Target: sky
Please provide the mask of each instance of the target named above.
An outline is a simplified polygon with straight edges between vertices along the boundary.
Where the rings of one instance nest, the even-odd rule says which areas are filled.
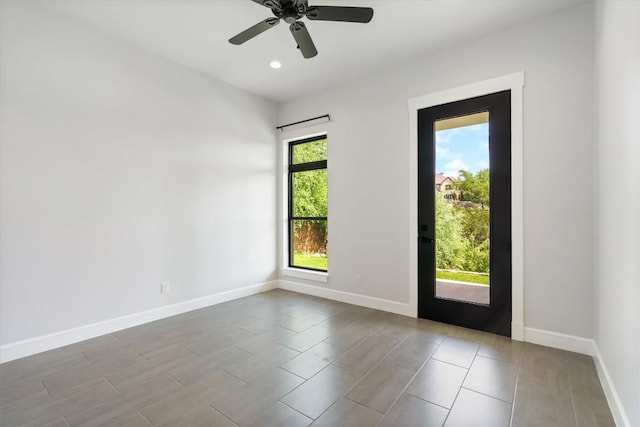
[[[444,130],[436,132],[436,174],[441,172],[446,176],[457,178],[459,169],[463,169],[475,173],[481,170],[489,167],[488,123],[474,125]]]

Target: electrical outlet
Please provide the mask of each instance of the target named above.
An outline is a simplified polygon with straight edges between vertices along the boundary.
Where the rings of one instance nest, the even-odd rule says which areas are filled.
[[[160,285],[160,292],[161,294],[165,294],[169,293],[169,283],[165,282],[162,282]]]
[[[360,275],[356,275],[355,278],[355,284],[358,286],[362,286],[362,276]]]

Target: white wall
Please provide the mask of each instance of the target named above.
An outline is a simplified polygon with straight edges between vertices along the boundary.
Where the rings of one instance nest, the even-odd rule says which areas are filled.
[[[588,338],[593,337],[593,215],[594,157],[592,113],[593,91],[593,9],[588,5],[569,12],[553,16],[403,64],[336,88],[286,103],[281,106],[279,122],[287,123],[330,112],[333,122],[309,128],[308,132],[328,131],[329,145],[329,288],[405,303],[409,302],[409,248],[408,221],[409,215],[408,172],[409,160],[407,99],[521,71],[526,73],[524,104],[525,326]],[[355,274],[363,275],[363,287],[354,285]]]
[[[2,2],[0,13],[0,115],[2,122],[0,137],[0,344],[4,345],[63,330],[275,279],[276,237],[276,182],[275,105],[171,62],[81,26],[33,2]],[[170,282],[170,294],[160,295],[160,282]]]
[[[621,404],[626,410],[627,426],[640,426],[640,225],[640,176],[638,167],[640,162],[640,29],[640,5],[638,1],[598,1],[596,9],[596,86],[595,119],[597,127],[598,184],[597,188],[596,255],[596,322],[595,335],[602,363],[606,368]],[[613,410],[620,426],[625,416]],[[606,180],[613,176],[618,177],[614,186]]]

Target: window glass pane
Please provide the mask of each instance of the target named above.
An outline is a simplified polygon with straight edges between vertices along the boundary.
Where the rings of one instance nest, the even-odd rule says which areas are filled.
[[[314,170],[293,173],[293,217],[327,217],[327,169]]]
[[[293,164],[303,163],[327,160],[327,142],[326,139],[293,145]]]
[[[489,233],[490,221],[489,198],[490,159],[489,152],[489,112],[484,112],[435,121],[436,161],[435,190],[436,297],[482,304],[490,304],[490,242]]]
[[[308,268],[326,271],[328,267],[327,248],[327,220],[292,220],[291,225],[293,256],[292,266],[297,267]]]

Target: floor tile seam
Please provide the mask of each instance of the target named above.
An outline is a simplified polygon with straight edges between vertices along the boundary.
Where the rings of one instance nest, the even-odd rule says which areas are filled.
[[[219,414],[221,415],[235,426],[239,426],[239,424],[235,422],[220,410],[217,408],[211,403],[205,403]]]
[[[375,369],[382,364],[383,361],[397,348],[408,338],[406,336],[401,340],[390,350],[377,362],[365,373],[347,390],[343,394],[344,397],[363,381],[365,377]],[[348,399],[351,400],[353,399]],[[374,408],[369,408],[372,409]]]
[[[104,376],[103,378],[107,384],[109,384],[116,392],[117,393],[121,393],[122,391],[117,388],[111,381],[112,380],[109,380],[108,376]]]
[[[325,340],[327,338],[322,338],[321,340],[313,344],[309,347],[302,351],[285,344],[281,341],[278,341],[278,344],[282,345],[293,350],[298,351],[302,354],[303,353],[307,351],[316,346]],[[311,328],[308,329],[302,332],[298,332],[294,335],[286,338],[282,341],[287,341],[294,338],[300,334],[304,333],[310,330]],[[328,330],[329,332],[333,332],[331,330],[325,327],[322,327]],[[319,325],[315,325],[312,327],[321,326]]]
[[[291,409],[296,412],[309,419],[312,420],[312,423],[316,420],[312,417],[306,414],[287,404],[281,400],[279,400],[275,403],[280,403],[287,407],[287,408]],[[281,398],[282,400],[286,395]],[[334,404],[332,403],[333,404],[329,406],[331,406]]]
[[[41,379],[40,383],[47,393],[49,397],[53,398],[52,394],[51,393],[47,387],[46,386],[43,379],[42,381]]]
[[[66,417],[66,415],[64,416],[62,416],[62,418],[64,421],[67,427],[71,427],[71,425],[68,421]]]
[[[297,330],[293,329],[281,324],[278,325],[283,328],[296,333],[297,334],[305,332],[312,328],[316,326],[323,326],[318,323],[314,323],[308,327],[301,330]],[[292,319],[297,320],[297,319],[292,317]]]
[[[460,387],[460,390],[464,389],[471,392],[475,393],[480,394],[489,398],[497,400],[508,404],[512,406],[513,406],[514,402],[510,402],[506,400],[493,396],[484,392],[479,391],[468,387],[465,387],[464,385]]]
[[[30,367],[34,369],[37,368],[37,367],[33,360],[32,361],[32,356],[36,356],[34,355],[31,355],[26,357],[27,361],[28,360]]]
[[[380,415],[380,419],[379,422],[384,416],[384,414],[379,411],[375,409],[371,408],[365,404],[358,402],[351,398],[350,398],[344,394],[337,399],[338,401],[341,397],[357,405],[361,406],[365,408],[373,411]],[[334,405],[332,403],[332,405],[330,407]]]
[[[391,410],[405,392],[407,391],[411,384],[420,373],[433,354],[439,346],[438,343],[436,346],[425,360],[415,372],[403,389],[396,397],[375,426],[379,425],[382,420]],[[408,393],[412,396],[414,395]],[[425,401],[427,400],[421,399]]]
[[[152,422],[144,416],[140,410],[137,410],[136,413],[140,415],[150,426],[154,426]]]
[[[480,354],[476,354],[474,358],[474,360],[468,369],[470,373],[472,368],[473,368],[477,358],[480,357],[484,359],[488,359],[509,365],[514,365],[514,364],[503,360],[490,358],[486,356]],[[517,372],[515,374],[515,382],[517,388],[517,386],[519,375],[519,366],[515,368],[517,368]],[[491,396],[487,394],[479,391],[478,391],[477,392]],[[515,387],[514,389],[514,396],[515,394]],[[477,390],[469,389],[475,391]],[[505,399],[501,399],[499,400],[503,400]]]
[[[314,376],[321,371],[319,371],[311,377],[307,378],[300,376],[302,375],[297,374],[286,368],[281,365],[280,365],[277,367],[300,378],[304,380],[303,384]],[[284,364],[288,363],[291,359],[289,361],[285,362],[284,363]],[[330,363],[326,365],[329,366],[327,365],[332,364]],[[298,385],[296,388],[299,387]],[[325,368],[321,369],[324,370],[324,369]]]
[[[444,409],[449,412],[451,409],[446,407],[442,405],[431,401],[419,396],[415,395],[410,392],[406,392],[407,394],[408,395],[415,398],[433,405],[438,407]]]
[[[336,397],[330,405],[324,410],[315,418],[311,417],[308,417],[314,419],[314,422],[320,418],[330,409],[332,408],[339,399],[344,398],[359,405],[361,405],[360,403],[356,402],[351,399],[350,399],[345,395],[363,378],[367,375],[369,371],[360,378],[357,380],[355,384],[342,394]],[[341,369],[348,370],[332,363],[326,367],[321,371],[316,374],[317,375],[325,369],[332,365]],[[295,389],[290,392],[291,393],[296,390]],[[300,387],[302,384],[297,387],[296,388]],[[282,397],[286,397],[286,394],[285,396]]]
[[[185,387],[186,389],[187,385],[182,383],[168,371],[169,372],[165,372],[162,374],[165,374],[171,378],[174,381],[178,383],[184,387]]]
[[[349,352],[356,346],[360,344],[370,336],[364,336],[366,337],[361,337],[358,341],[349,347],[348,347],[342,351],[340,355],[343,355]],[[327,339],[329,339],[332,337],[329,337],[321,341],[333,346],[335,345],[327,341]]]
[[[453,401],[450,408],[444,421],[443,426],[446,425],[448,419],[457,400],[459,396],[461,391],[464,387],[463,386],[466,380],[469,375],[470,369],[470,367],[466,368],[466,372],[464,377]],[[479,350],[476,350],[476,354],[475,354],[470,366],[471,366],[475,360],[477,356],[477,351]],[[459,366],[457,365],[452,365],[455,366]]]
[[[506,363],[510,364],[517,365],[519,369],[521,357],[519,356],[518,355],[518,360],[515,362],[503,359],[497,357],[493,357],[490,355],[479,353],[482,349],[482,347],[481,346],[477,353],[477,355],[481,356],[481,357]]]
[[[518,371],[516,377],[516,384],[514,390],[513,400],[510,417],[510,426],[512,426],[514,422],[515,413],[516,405],[516,399],[517,395],[518,387],[520,383],[520,377],[523,369],[522,362],[523,358],[522,355],[525,349],[522,349],[519,359],[518,364]],[[529,398],[527,395],[527,401]]]
[[[249,382],[237,376],[230,372],[225,368],[222,368],[223,371],[228,374],[235,378],[244,383],[244,385],[247,385]]]
[[[572,405],[572,411],[574,419],[574,423],[576,427],[578,423],[577,407],[576,409],[576,406],[574,392],[574,388],[572,383],[569,379],[569,386],[571,399]]]
[[[473,361],[471,363],[469,367],[462,366],[448,361],[438,359],[433,357],[433,352],[432,354],[428,360],[432,360],[449,365],[455,367],[464,369],[468,371],[470,370],[471,366],[473,363]],[[473,359],[475,362],[475,355]],[[435,349],[434,352],[435,354]]]
[[[80,351],[79,353],[82,358],[87,361],[87,362],[90,366],[92,363],[86,356],[84,353],[85,352]]]
[[[278,342],[277,344],[292,350],[299,352],[298,356],[299,355],[302,354],[307,351],[311,348],[314,346],[312,346],[302,351],[298,349],[291,347],[281,342]]]
[[[330,366],[333,364],[329,363],[328,365],[323,368],[311,377],[308,379],[306,379],[301,383],[292,389],[284,395],[277,400],[280,401],[286,397],[287,396],[293,393],[309,381],[324,371]],[[278,367],[288,372],[291,372],[289,371],[285,369],[280,366]],[[309,417],[308,415],[302,414],[312,419],[314,419],[313,417]],[[294,375],[300,377],[292,372],[291,373]],[[288,406],[290,406],[283,402],[282,403]],[[332,366],[336,366],[338,365],[334,365]],[[343,369],[345,368],[340,368]],[[294,409],[296,408],[291,408]]]
[[[307,381],[307,379],[293,372],[287,370],[287,369],[280,367],[282,366],[277,366],[278,369],[282,369],[282,370],[295,376],[303,380],[303,382],[297,386],[296,387],[296,388],[303,384]],[[286,397],[286,394],[290,394],[289,393],[288,391],[285,395]]]

